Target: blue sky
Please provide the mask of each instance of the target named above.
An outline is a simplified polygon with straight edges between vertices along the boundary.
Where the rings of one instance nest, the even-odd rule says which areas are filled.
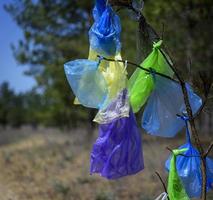
[[[0,84],[5,81],[7,81],[10,83],[10,87],[14,89],[17,92],[24,92],[31,89],[35,84],[34,78],[24,75],[24,72],[27,68],[27,66],[22,66],[17,63],[13,56],[13,53],[11,49],[11,44],[17,44],[19,39],[22,38],[22,32],[7,12],[4,10],[3,5],[7,3],[12,2],[12,0],[0,0],[0,45]]]

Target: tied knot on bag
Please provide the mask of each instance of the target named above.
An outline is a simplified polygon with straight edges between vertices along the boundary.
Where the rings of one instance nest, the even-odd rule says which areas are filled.
[[[190,132],[189,134],[188,122],[190,118],[189,117],[184,115],[185,114],[181,115],[178,115],[177,113],[177,117],[184,121],[185,122],[186,130],[186,138],[189,144],[190,142],[191,144]]]
[[[181,149],[178,149],[172,150],[173,154],[175,157],[187,151],[188,149],[189,148],[185,148]]]
[[[148,71],[147,74],[152,75],[152,76],[155,81],[156,77],[156,70],[150,67],[149,69],[149,73]]]
[[[158,42],[154,42],[153,45],[153,49],[159,49],[161,46],[163,42],[163,40],[159,40]]]
[[[189,117],[184,115],[181,115],[177,114],[177,117],[181,119],[186,123],[189,121]]]

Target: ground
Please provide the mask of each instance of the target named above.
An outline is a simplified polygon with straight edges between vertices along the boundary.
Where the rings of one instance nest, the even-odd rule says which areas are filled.
[[[29,128],[23,128],[19,130],[6,129],[0,131],[0,200],[122,200],[154,200],[163,190],[161,185],[154,171],[159,171],[166,181],[167,174],[164,169],[164,163],[169,153],[165,147],[168,146],[173,148],[178,146],[184,142],[184,137],[180,137],[171,139],[162,139],[149,136],[143,134],[143,145],[145,165],[145,170],[135,175],[120,179],[116,181],[108,181],[98,175],[89,175],[90,155],[92,144],[96,137],[97,131],[93,134],[81,129],[66,131],[66,132],[53,129],[39,129],[34,131]],[[213,199],[213,193],[209,192],[208,200]],[[208,143],[208,137],[204,140]]]

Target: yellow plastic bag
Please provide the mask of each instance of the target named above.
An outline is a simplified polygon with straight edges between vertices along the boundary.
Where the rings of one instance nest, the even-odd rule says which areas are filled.
[[[108,95],[104,105],[105,108],[112,100],[116,98],[119,92],[125,88],[126,88],[127,82],[127,72],[125,68],[123,63],[111,61],[101,60],[101,62],[99,68],[99,69],[102,73],[106,81],[108,88]],[[97,60],[100,58],[96,57],[99,55],[96,52],[90,49],[88,59],[91,60]],[[109,57],[116,60],[122,60],[120,53],[113,57]],[[77,99],[75,99],[74,104],[80,104]]]

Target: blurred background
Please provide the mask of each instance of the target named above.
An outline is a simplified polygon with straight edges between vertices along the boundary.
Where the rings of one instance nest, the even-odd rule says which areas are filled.
[[[155,199],[163,190],[162,186],[155,174],[155,170],[160,172],[163,178],[167,180],[167,174],[164,169],[164,162],[169,154],[165,147],[177,147],[185,141],[184,132],[172,139],[162,139],[149,136],[142,131],[145,162],[145,170],[137,175],[120,179],[116,181],[107,181],[97,175],[89,176],[89,161],[92,144],[97,136],[97,126],[91,122],[96,111],[73,105],[74,97],[64,75],[63,64],[68,61],[79,58],[87,58],[89,49],[88,30],[93,22],[91,13],[94,1],[65,0],[0,0],[0,39],[1,43],[0,50],[0,183],[0,200],[8,199],[15,200],[79,200],[115,200],[119,199],[148,200]],[[213,29],[213,0],[186,0],[182,1],[160,0],[144,0],[143,14],[162,38],[174,62],[182,74],[194,87],[197,92],[204,98],[209,91],[208,99],[204,111],[196,122],[204,145],[207,146],[212,139],[213,117],[213,92],[210,86],[213,80],[213,45],[212,41]],[[141,33],[138,29],[138,22],[135,16],[129,10],[116,8],[118,13],[122,20],[122,58],[138,63],[142,62],[145,57],[151,50],[152,45],[142,39]],[[128,66],[129,76],[133,72],[134,68]],[[213,192],[209,192],[208,199],[213,199]],[[141,113],[137,119],[140,122]]]

